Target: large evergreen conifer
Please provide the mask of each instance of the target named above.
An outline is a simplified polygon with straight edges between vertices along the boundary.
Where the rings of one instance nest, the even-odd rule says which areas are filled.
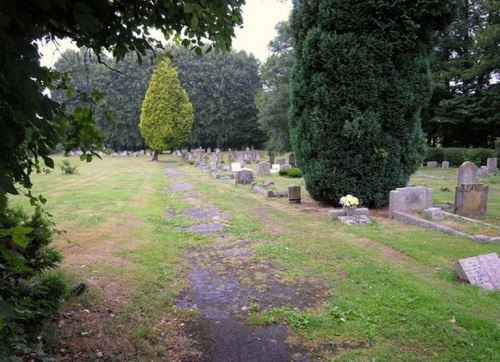
[[[330,204],[338,204],[340,197],[349,194],[357,195],[367,206],[380,206],[387,203],[390,189],[405,186],[422,158],[424,141],[420,123],[420,110],[427,102],[430,92],[428,55],[432,49],[431,38],[434,31],[443,27],[451,21],[453,0],[408,2],[377,0],[295,0],[292,16],[292,27],[296,57],[292,77],[292,108],[290,112],[290,126],[291,140],[299,167],[303,171],[308,191],[314,199]]]

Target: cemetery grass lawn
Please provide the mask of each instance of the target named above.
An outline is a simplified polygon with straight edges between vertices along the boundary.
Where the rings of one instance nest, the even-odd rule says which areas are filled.
[[[192,166],[178,164],[178,157],[162,155],[158,164],[146,158],[107,158],[87,164],[72,158],[71,163],[79,166],[77,175],[63,175],[57,171],[34,176],[34,195],[41,193],[49,200],[46,206],[60,229],[68,230],[66,234],[55,236],[55,243],[65,257],[61,270],[75,283],[85,282],[89,291],[67,302],[62,317],[46,325],[41,335],[43,342],[60,356],[92,362],[100,351],[110,360],[175,361],[196,360],[198,353],[184,333],[183,324],[197,317],[196,313],[175,309],[175,302],[189,283],[186,276],[190,267],[182,258],[190,247],[218,244],[217,234],[184,233],[179,230],[194,225],[196,221],[182,214],[185,209],[216,207],[229,217],[221,222],[228,242],[247,241],[254,252],[250,260],[255,263],[272,263],[283,282],[291,284],[306,280],[321,283],[327,289],[319,303],[312,307],[294,309],[286,306],[250,310],[247,323],[262,325],[285,323],[294,331],[288,342],[303,344],[323,361],[495,361],[500,351],[500,293],[482,291],[477,287],[458,282],[452,263],[458,259],[500,251],[500,244],[482,244],[390,220],[383,210],[372,213],[372,225],[349,226],[327,218],[328,208],[309,200],[303,188],[303,204],[292,205],[280,198],[267,199],[247,186],[234,186],[234,180],[216,180]],[[432,180],[412,176],[411,183],[433,187],[436,203],[453,202],[454,180]],[[490,185],[488,211],[485,222],[500,226],[500,182],[493,177]],[[300,180],[272,175],[255,179],[275,182],[277,188],[300,184]],[[170,187],[175,184],[196,184],[195,189],[174,192]],[[165,167],[176,166],[181,175],[165,174]],[[245,280],[239,282],[265,285],[266,280]],[[438,191],[444,184],[453,191],[447,193]],[[16,203],[26,203],[22,198],[15,198]]]

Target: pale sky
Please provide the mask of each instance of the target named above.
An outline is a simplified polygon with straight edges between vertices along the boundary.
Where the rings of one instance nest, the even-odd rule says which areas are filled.
[[[274,27],[278,22],[287,20],[292,7],[291,0],[246,0],[246,4],[243,10],[243,29],[235,29],[236,38],[233,41],[233,49],[238,50],[244,50],[248,53],[252,53],[258,59],[263,63],[269,55],[267,46],[272,39],[277,35]],[[57,59],[59,55],[58,47],[53,44],[48,44],[41,49],[43,56],[40,63],[45,66],[51,66]],[[59,43],[59,48],[62,52],[67,49],[76,47],[66,40],[61,40]]]

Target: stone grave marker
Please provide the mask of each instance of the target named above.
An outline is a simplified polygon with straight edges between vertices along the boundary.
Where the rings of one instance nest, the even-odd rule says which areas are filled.
[[[450,165],[449,161],[443,161],[442,164],[442,169],[445,170],[449,169],[449,165]]]
[[[301,187],[299,186],[288,186],[288,197],[289,203],[301,203]]]
[[[268,175],[270,174],[271,164],[268,162],[260,162],[257,167],[257,174],[260,175]]]
[[[427,168],[436,168],[437,166],[437,161],[428,161],[427,164]]]
[[[460,278],[470,283],[481,287],[488,290],[500,290],[500,259],[496,253],[490,253],[456,261],[454,264]]]
[[[454,210],[455,214],[468,217],[474,217],[485,214],[487,210],[488,186],[483,184],[463,184],[456,187]]]
[[[250,184],[252,183],[254,179],[253,176],[253,172],[250,170],[241,170],[235,173],[235,183],[236,185],[241,184]]]
[[[283,157],[282,159],[278,159],[276,160],[276,164],[283,165],[287,162],[286,161]]]
[[[492,173],[496,171],[497,169],[497,158],[488,158],[487,161],[487,169],[489,173]]]
[[[292,152],[292,154],[290,154],[289,159],[289,164],[293,167],[295,167],[295,156]]]
[[[231,167],[231,171],[234,172],[240,171],[242,169],[241,164],[241,163],[236,162],[232,162],[230,166]]]
[[[244,154],[241,152],[237,152],[236,157],[236,161],[241,164],[244,164],[245,162]]]
[[[471,162],[466,161],[458,168],[457,179],[457,186],[461,186],[463,184],[474,184],[476,179],[476,176],[478,168],[476,165]]]
[[[443,220],[443,216],[442,209],[437,207],[430,207],[432,208],[424,209],[424,216],[429,220]]]
[[[273,173],[279,173],[279,172],[281,165],[279,164],[272,164],[272,166],[270,172]]]
[[[390,217],[393,217],[394,212],[416,211],[426,209],[432,207],[433,192],[432,189],[424,187],[407,187],[405,188],[398,188],[390,192],[389,209]]]
[[[293,167],[289,164],[284,164],[280,166],[280,170],[286,169],[290,169]]]

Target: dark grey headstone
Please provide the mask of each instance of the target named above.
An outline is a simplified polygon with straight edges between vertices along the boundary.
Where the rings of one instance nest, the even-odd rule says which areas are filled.
[[[254,181],[253,172],[249,170],[241,170],[235,173],[235,183],[238,184],[250,184]]]

